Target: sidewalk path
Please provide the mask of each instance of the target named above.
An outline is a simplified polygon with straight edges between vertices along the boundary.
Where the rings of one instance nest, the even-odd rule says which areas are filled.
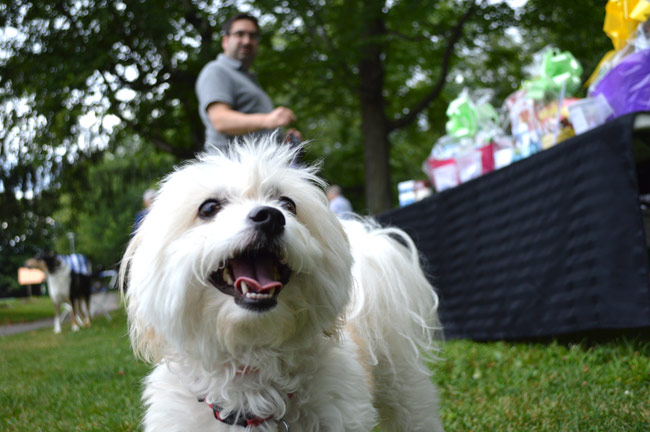
[[[110,312],[120,308],[120,296],[118,292],[114,291],[95,293],[91,298],[91,311],[93,317],[102,316],[108,316],[110,319]],[[0,326],[0,336],[3,336],[35,330],[48,327],[53,328],[53,318],[31,322]],[[65,321],[70,321],[70,314],[67,314]]]

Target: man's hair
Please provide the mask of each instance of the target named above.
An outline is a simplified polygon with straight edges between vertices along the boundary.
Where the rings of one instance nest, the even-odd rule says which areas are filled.
[[[260,28],[257,18],[247,13],[237,13],[228,19],[225,23],[223,27],[223,35],[229,35],[232,25],[236,21],[245,19],[250,21],[254,23],[259,33]]]

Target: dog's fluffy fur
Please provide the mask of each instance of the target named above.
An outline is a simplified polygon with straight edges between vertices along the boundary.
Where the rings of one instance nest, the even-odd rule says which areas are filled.
[[[158,364],[146,380],[144,431],[284,431],[284,421],[293,431],[371,431],[379,422],[388,431],[441,431],[435,388],[431,381],[427,355],[435,351],[437,296],[420,268],[418,255],[412,242],[402,230],[381,228],[368,221],[341,221],[329,210],[323,184],[313,167],[298,167],[292,163],[297,151],[276,145],[271,140],[241,142],[226,153],[206,155],[181,167],[164,180],[151,209],[126,251],[121,275],[127,303],[131,339],[136,354]],[[241,276],[237,268],[243,261],[259,275],[273,272],[281,286],[272,281],[273,288],[250,288],[261,292],[248,299],[240,280],[250,281],[250,268]],[[230,426],[217,420],[208,403],[221,406],[221,417],[251,415],[263,420],[258,426]]]
[[[75,272],[67,262],[53,252],[47,251],[38,254],[24,263],[27,267],[40,269],[46,273],[47,278],[49,295],[53,303],[55,312],[54,327],[54,333],[61,333],[61,323],[62,319],[61,308],[66,304],[70,306],[72,311],[72,331],[78,331],[80,326],[90,326],[90,312],[91,280],[89,275]]]

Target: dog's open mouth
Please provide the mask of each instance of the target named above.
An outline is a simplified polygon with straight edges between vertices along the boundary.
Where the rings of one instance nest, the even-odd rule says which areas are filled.
[[[269,251],[247,251],[233,257],[220,269],[211,273],[208,280],[218,289],[225,294],[233,296],[236,304],[244,308],[260,312],[271,309],[277,305],[277,297],[281,290],[288,282],[292,273],[290,268],[286,265],[286,259],[280,258],[276,254]]]

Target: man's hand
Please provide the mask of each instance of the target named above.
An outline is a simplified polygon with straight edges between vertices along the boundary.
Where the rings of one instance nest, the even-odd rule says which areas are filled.
[[[296,118],[292,110],[288,108],[280,106],[276,108],[265,116],[265,129],[275,129],[279,127],[286,127],[292,122],[296,120]]]
[[[303,136],[302,136],[301,132],[294,128],[289,128],[291,129],[288,129],[283,142],[288,143],[294,145],[300,144],[303,140]]]
[[[279,127],[285,127],[296,119],[293,111],[288,108],[280,106],[269,113],[260,113],[246,114],[233,110],[228,104],[216,102],[209,105],[207,109],[207,113],[211,123],[217,131],[227,135],[241,135],[263,129],[273,130]]]

